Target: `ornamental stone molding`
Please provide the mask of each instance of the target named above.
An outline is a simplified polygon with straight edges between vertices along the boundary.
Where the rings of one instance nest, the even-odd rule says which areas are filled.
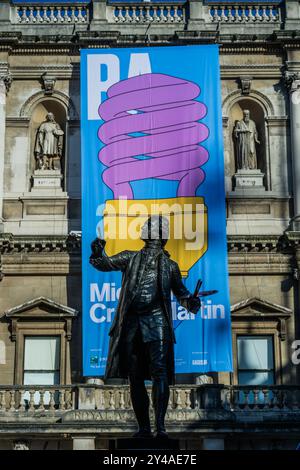
[[[300,72],[298,72],[286,71],[285,74],[284,78],[285,84],[290,93],[292,93],[300,89]]]
[[[56,77],[52,74],[47,71],[46,72],[42,74],[41,78],[44,91],[45,95],[51,95],[53,94],[56,81]]]
[[[79,116],[71,98],[63,92],[57,90],[53,90],[51,94],[51,99],[56,101],[63,105],[66,110],[66,114],[70,120],[78,120]],[[30,118],[33,108],[43,101],[45,98],[45,91],[39,91],[28,98],[22,106],[20,112],[20,117],[24,118],[25,117]]]
[[[274,107],[270,99],[264,94],[259,91],[252,89],[250,94],[247,95],[247,97],[260,105],[264,110],[267,116],[274,116],[275,112]],[[241,90],[234,90],[233,92],[229,93],[223,101],[222,106],[223,112],[223,116],[228,116],[229,112],[233,105],[237,103],[241,98]]]
[[[0,61],[0,82],[3,82],[5,86],[6,92],[8,93],[12,83],[12,75],[10,71],[9,70],[7,63],[1,63]]]
[[[250,76],[241,76],[240,78],[240,82],[242,95],[249,95],[251,90],[252,77]]]

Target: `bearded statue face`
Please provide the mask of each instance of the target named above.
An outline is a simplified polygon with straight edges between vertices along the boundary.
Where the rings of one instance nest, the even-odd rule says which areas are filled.
[[[165,242],[165,244],[169,237],[169,222],[167,218],[160,215],[153,215],[148,218],[144,224],[141,231],[141,238],[143,241],[154,240],[161,240]]]

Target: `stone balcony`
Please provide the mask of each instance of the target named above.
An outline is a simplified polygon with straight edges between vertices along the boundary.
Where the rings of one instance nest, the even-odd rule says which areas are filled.
[[[128,437],[136,427],[130,399],[128,386],[106,385],[88,385],[80,384],[67,386],[0,386],[0,435],[5,439],[16,436],[21,431],[26,435],[42,436],[46,433],[57,436],[93,435],[99,438],[112,439],[119,437]],[[300,434],[300,386],[233,386],[208,384],[202,385],[187,385],[171,386],[170,399],[166,418],[167,426],[171,436],[178,439],[199,439],[205,435],[224,436],[229,432],[238,435],[255,433],[256,437],[265,433],[284,438]],[[153,412],[151,408],[151,415],[153,421]],[[151,397],[151,388],[148,392]]]
[[[86,31],[120,31],[124,34],[129,34],[141,32],[145,33],[145,25],[149,34],[161,34],[185,31],[200,31],[213,32],[217,30],[223,34],[259,34],[292,27],[299,29],[300,7],[294,4],[293,9],[283,7],[283,2],[278,0],[257,2],[257,4],[241,2],[234,3],[221,0],[215,3],[198,0],[179,0],[160,2],[156,0],[137,2],[94,0],[92,4],[89,0],[63,3],[52,1],[28,3],[21,0],[2,0],[0,12],[0,30],[5,31],[5,23],[10,23],[10,31],[21,31],[25,34],[68,34],[75,26],[77,32]],[[48,30],[45,26],[52,26]]]

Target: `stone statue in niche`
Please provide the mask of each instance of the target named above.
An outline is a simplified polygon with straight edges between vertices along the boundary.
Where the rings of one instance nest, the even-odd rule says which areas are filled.
[[[63,153],[63,140],[64,132],[56,121],[53,113],[49,112],[46,116],[46,120],[40,126],[37,133],[35,146],[36,168],[38,170],[57,170],[61,171],[61,160]]]
[[[254,170],[258,168],[257,164],[256,145],[261,143],[258,139],[258,135],[255,122],[250,119],[250,111],[245,109],[243,112],[243,119],[237,122],[234,129],[234,136],[236,140],[237,156],[237,170]]]

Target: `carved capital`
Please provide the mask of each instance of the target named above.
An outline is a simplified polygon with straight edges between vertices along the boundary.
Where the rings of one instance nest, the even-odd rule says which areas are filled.
[[[48,72],[46,72],[42,74],[41,78],[45,95],[52,95],[54,91],[56,81],[56,77],[52,74]]]
[[[2,73],[0,69],[0,83],[3,82],[6,89],[7,94],[11,86],[12,82],[12,76],[10,72],[9,71],[3,72]]]
[[[285,84],[289,92],[292,93],[299,90],[300,88],[300,72],[296,72],[286,71],[285,74],[284,78]]]
[[[241,75],[240,80],[241,91],[243,95],[249,95],[251,90],[251,86],[252,78],[251,76],[242,76]]]

